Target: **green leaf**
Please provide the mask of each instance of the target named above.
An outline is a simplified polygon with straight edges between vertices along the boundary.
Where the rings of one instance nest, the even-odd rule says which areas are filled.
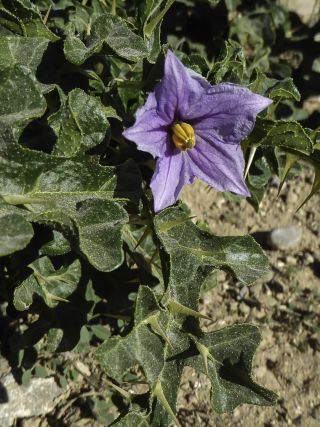
[[[90,327],[93,334],[98,338],[102,340],[104,340],[110,337],[110,330],[108,329],[103,325],[91,325]]]
[[[140,286],[136,302],[135,315],[137,321],[131,332],[124,337],[110,338],[97,349],[96,356],[106,374],[120,382],[128,369],[137,365],[142,368],[150,388],[151,394],[157,401],[159,414],[152,414],[160,425],[159,417],[166,418],[168,413],[173,419],[173,414],[183,365],[176,361],[178,355],[189,348],[188,335],[179,333],[179,327],[169,313],[161,309],[157,301],[157,297],[150,288]],[[154,327],[154,318],[161,331]]]
[[[280,178],[280,183],[278,191],[278,195],[279,195],[281,191],[285,181],[289,173],[292,168],[296,163],[299,157],[297,154],[287,153],[286,155],[285,162]]]
[[[47,48],[49,41],[42,38],[12,36],[2,36],[0,39],[0,69],[4,69],[9,67],[13,67],[18,64],[26,66],[35,74],[37,68],[41,61],[44,53]]]
[[[63,255],[70,252],[71,248],[69,243],[67,239],[65,238],[61,232],[54,230],[53,231],[53,239],[41,247],[40,252],[41,255],[47,255],[52,256]]]
[[[42,297],[47,305],[52,308],[59,304],[59,302],[69,302],[65,299],[72,294],[76,289],[81,277],[81,266],[79,260],[77,260],[67,267],[63,267],[56,271],[48,257],[42,257],[30,264],[29,267],[33,270],[33,274],[26,279],[15,289],[13,301],[15,308],[20,311],[26,310],[33,303],[33,295],[37,294]]]
[[[221,0],[208,0],[211,6],[214,7],[218,5]]]
[[[90,35],[85,43],[75,36],[71,34],[67,36],[64,47],[64,52],[68,61],[75,64],[80,65],[87,59],[102,48],[104,43],[112,49],[115,53],[121,57],[131,61],[137,61],[147,56],[148,51],[142,38],[134,33],[123,19],[115,15],[105,13],[97,18],[93,23]]]
[[[261,340],[261,336],[257,327],[249,324],[235,325],[216,331],[204,334],[202,338],[196,340],[203,348],[207,350],[207,362],[204,363],[203,354],[186,361],[186,364],[195,368],[195,369],[208,375],[211,383],[211,405],[216,412],[220,413],[233,411],[238,405],[246,403],[258,405],[271,405],[275,404],[278,398],[276,394],[255,383],[252,378],[252,361],[256,348]]]
[[[25,27],[21,21],[13,14],[6,9],[2,7],[0,7],[0,32],[1,36],[4,35],[17,35],[26,36],[26,31]]]
[[[52,353],[56,352],[60,345],[63,338],[63,330],[59,328],[55,328],[53,327],[49,329],[46,341],[46,347],[48,352]]]
[[[17,64],[16,66],[0,71],[0,94],[2,101],[0,107],[0,127],[4,128],[9,127],[22,128],[33,119],[42,116],[46,109],[46,102],[41,92],[38,84],[35,78],[28,68]]]
[[[272,99],[280,98],[281,99],[292,99],[296,101],[300,100],[301,96],[297,88],[294,83],[292,78],[287,78],[283,80],[275,83],[272,87],[269,88],[266,94]]]
[[[100,363],[103,370],[111,377],[121,382],[123,376],[128,369],[136,365],[142,366],[147,377],[150,382],[155,385],[163,367],[163,346],[160,338],[149,329],[147,325],[142,324],[134,329],[131,333],[124,338],[119,337],[111,338],[106,341],[98,348],[96,355]]]
[[[99,99],[86,94],[82,89],[75,89],[69,93],[67,100],[62,100],[62,105],[58,111],[49,117],[48,122],[54,131],[58,138],[55,147],[55,154],[62,155],[69,157],[90,149],[102,142],[106,135],[109,124],[104,107]]]
[[[96,355],[104,371],[113,378],[120,382],[126,371],[131,367],[138,365],[142,367],[149,383],[153,388],[157,384],[159,377],[164,365],[164,351],[162,338],[148,326],[150,318],[159,314],[161,310],[156,297],[153,291],[147,287],[141,286],[138,293],[135,310],[135,326],[131,332],[123,338],[119,337],[111,338],[104,342],[97,350]]]
[[[123,263],[124,256],[122,249],[122,236],[121,231],[123,224],[128,221],[128,216],[126,212],[120,205],[113,201],[94,199],[89,199],[77,204],[77,212],[75,216],[76,223],[78,230],[79,248],[93,266],[101,271],[112,271]]]
[[[146,37],[150,38],[155,29],[162,21],[165,15],[174,2],[176,0],[167,0],[164,5],[164,6],[160,12],[159,10],[156,16],[151,16],[155,14],[150,14],[149,17],[151,18],[149,22],[144,24],[144,33]],[[159,7],[157,4],[157,8]]]
[[[267,273],[268,267],[267,258],[258,244],[249,236],[225,237],[218,237],[200,229],[190,221],[181,208],[173,207],[160,212],[155,218],[155,229],[166,253],[168,253],[170,258],[169,267],[168,296],[181,304],[196,310],[198,309],[198,301],[200,289],[207,276],[214,269],[221,268],[230,271],[243,283],[250,284]]]
[[[262,156],[254,161],[254,167],[255,168],[251,167],[250,172],[247,177],[247,184],[251,194],[250,202],[258,212],[258,210],[261,202],[267,185],[272,175],[272,172],[265,156]]]
[[[314,154],[314,159],[310,160],[313,166],[314,172],[314,176],[311,190],[309,194],[302,203],[299,207],[298,210],[307,203],[314,194],[319,191],[320,187],[320,159],[319,152],[317,149]]]
[[[169,312],[160,307],[157,295],[149,288],[141,286],[137,295],[135,311],[135,324],[131,332],[124,337],[120,337],[108,339],[98,348],[96,355],[102,367],[106,374],[121,383],[125,374],[129,369],[138,365],[143,371],[150,388],[152,412],[152,420],[150,425],[169,425],[168,417],[177,422],[174,414],[178,389],[182,372],[184,366],[190,366],[207,375],[211,383],[211,400],[213,408],[219,413],[230,411],[240,404],[245,403],[253,403],[259,405],[273,405],[278,397],[273,393],[256,384],[252,379],[252,359],[257,346],[261,339],[258,329],[251,325],[237,325],[206,334],[197,329],[195,331],[198,335],[192,335],[183,329]],[[161,333],[153,325],[152,319],[157,319],[157,323]],[[152,406],[153,399],[157,400]]]
[[[32,369],[31,369],[24,371],[21,378],[21,383],[24,387],[28,387],[30,384],[30,383],[32,376]]]
[[[121,427],[149,427],[150,425],[148,421],[148,417],[145,415],[133,412],[132,411],[119,419],[117,419],[112,425],[112,426]]]
[[[84,256],[98,269],[102,271],[109,271],[119,266],[123,262],[122,243],[122,226],[128,219],[126,212],[121,205],[129,200],[137,201],[140,194],[140,182],[139,171],[132,161],[118,167],[103,167],[98,164],[97,158],[90,156],[71,160],[21,148],[15,143],[0,142],[0,193],[7,203],[14,205],[26,205],[29,211],[28,216],[30,220],[55,226],[59,226],[58,231],[67,231],[76,242]]]
[[[256,125],[252,133],[248,136],[251,145],[271,147],[277,147],[291,150],[308,155],[312,152],[313,148],[312,140],[301,125],[297,122],[293,121],[288,121],[282,120],[274,121],[266,119],[258,118],[256,122]]]
[[[33,228],[31,224],[25,219],[22,213],[19,209],[13,207],[0,204],[0,257],[8,255],[17,251],[25,248],[30,241],[33,236]]]
[[[129,161],[119,167],[103,166],[99,165],[97,156],[85,156],[73,160],[46,154],[42,152],[25,149],[13,142],[10,134],[5,134],[0,142],[0,195],[10,204],[19,204],[28,205],[29,209],[36,213],[62,210],[67,214],[75,211],[76,202],[90,198],[113,199],[123,202],[127,200],[137,201],[140,196],[140,176],[136,165]]]
[[[230,40],[225,42],[224,46],[216,61],[212,67],[209,73],[209,81],[212,81],[217,84],[223,81],[228,81],[241,84],[243,85],[246,81],[247,75],[246,63],[242,47],[238,42]]]
[[[49,374],[46,368],[39,364],[36,364],[34,368],[34,373],[36,377],[41,378],[45,378],[49,376]]]
[[[242,0],[224,0],[227,8],[230,11],[235,11],[240,4],[241,4]]]
[[[3,6],[11,13],[15,15],[22,24],[26,35],[29,37],[42,37],[47,39],[53,42],[59,40],[59,37],[52,33],[44,23],[41,14],[36,6],[29,0],[2,0]]]
[[[289,77],[282,80],[279,80],[267,77],[267,76],[258,70],[257,71],[257,76],[255,80],[250,85],[250,89],[254,91],[263,95],[267,96],[272,99],[286,99],[290,100],[299,101],[301,97],[299,92],[293,81],[293,79]]]

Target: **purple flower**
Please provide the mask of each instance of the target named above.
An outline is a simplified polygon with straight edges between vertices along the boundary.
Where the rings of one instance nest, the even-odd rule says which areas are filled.
[[[245,162],[239,142],[250,133],[254,125],[257,114],[268,106],[272,101],[241,86],[229,83],[224,83],[212,86],[200,75],[185,67],[175,55],[169,51],[165,61],[164,77],[156,86],[154,92],[150,93],[144,106],[137,111],[135,124],[123,133],[126,138],[136,143],[139,149],[148,152],[157,159],[155,170],[151,182],[151,187],[154,198],[154,208],[156,212],[174,203],[177,199],[184,185],[192,183],[196,176],[219,191],[230,191],[245,196],[250,196],[243,177]]]

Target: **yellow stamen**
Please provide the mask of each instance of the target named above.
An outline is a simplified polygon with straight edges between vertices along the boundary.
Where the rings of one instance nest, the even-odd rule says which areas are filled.
[[[182,151],[186,151],[190,150],[195,147],[196,143],[196,139],[193,127],[189,124],[184,122],[175,122],[171,128],[172,130],[172,138],[174,143],[176,147],[177,148]]]

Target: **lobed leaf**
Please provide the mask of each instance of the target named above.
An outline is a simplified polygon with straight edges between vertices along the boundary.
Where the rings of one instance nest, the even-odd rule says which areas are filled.
[[[116,422],[112,423],[112,426],[121,427],[149,427],[150,425],[148,421],[148,417],[146,415],[133,412],[130,412],[124,416],[119,419],[116,420]]]
[[[178,390],[184,366],[190,366],[207,375],[211,383],[211,402],[213,409],[219,413],[231,411],[240,404],[249,403],[260,405],[273,405],[277,399],[276,395],[255,383],[252,378],[252,360],[257,346],[261,338],[257,327],[250,325],[236,325],[213,332],[205,334],[198,329],[191,335],[176,322],[174,316],[159,306],[157,295],[150,289],[141,285],[138,292],[135,311],[135,325],[131,332],[124,337],[111,338],[104,342],[97,351],[96,355],[104,371],[111,377],[121,383],[126,372],[137,365],[142,368],[150,388],[150,406],[155,398],[156,400],[150,419],[150,425],[165,425],[169,423],[168,416],[175,420],[175,408]]]
[[[20,209],[10,206],[4,204],[0,204],[0,257],[8,255],[25,248],[28,244],[32,238],[34,233],[32,225],[26,220],[23,214]]]
[[[47,39],[35,37],[6,36],[5,36],[0,37],[0,69],[11,68],[18,64],[28,67],[34,74],[42,59],[44,53],[47,48],[49,42]]]
[[[121,205],[128,200],[136,200],[140,195],[139,183],[140,179],[136,169],[129,162],[119,167],[104,167],[99,165],[96,158],[90,157],[79,158],[72,160],[24,149],[12,142],[8,144],[0,141],[0,195],[11,205],[24,205],[29,209],[28,218],[32,221],[48,224],[58,228],[66,233],[72,241],[93,266],[102,271],[110,271],[119,266],[123,260],[122,243],[122,228],[129,218]]]
[[[38,9],[36,5],[29,0],[2,0],[2,4],[9,13],[15,16],[23,29],[24,35],[31,37],[42,37],[47,39],[53,42],[60,39],[53,33],[52,33],[44,23],[41,14]]]
[[[62,104],[59,110],[48,118],[48,122],[57,136],[54,153],[68,157],[74,156],[80,152],[88,150],[102,142],[106,135],[109,124],[104,107],[99,99],[89,95],[80,89],[75,89],[68,94],[67,100],[62,100]]]
[[[312,140],[301,125],[298,122],[281,120],[275,121],[266,119],[258,118],[253,132],[250,134],[249,139],[252,145],[277,147],[291,150],[308,155],[312,152],[313,148]]]
[[[81,274],[81,266],[79,260],[75,261],[67,267],[62,267],[58,270],[55,270],[49,258],[47,257],[42,257],[30,264],[29,267],[33,270],[33,274],[26,279],[14,290],[13,303],[16,309],[20,311],[28,309],[32,303],[34,294],[37,294],[42,297],[47,305],[52,308],[59,304],[61,302],[69,302],[65,299],[72,294],[76,289],[80,280]]]
[[[299,92],[297,88],[294,83],[292,78],[288,77],[282,80],[279,80],[268,77],[259,71],[257,71],[257,76],[255,80],[250,85],[250,87],[253,91],[261,94],[267,96],[272,99],[286,99],[290,100],[299,101],[301,97]]]
[[[271,405],[275,404],[278,398],[276,394],[255,383],[252,378],[252,360],[257,347],[261,339],[260,331],[256,326],[248,324],[241,325],[233,325],[220,330],[205,334],[196,342],[203,347],[201,355],[193,358],[186,362],[195,368],[195,369],[208,375],[211,383],[211,405],[216,412],[220,413],[233,411],[239,404]],[[206,362],[204,357],[207,357]]]
[[[243,283],[250,284],[268,272],[267,258],[258,244],[249,236],[225,237],[218,237],[200,229],[190,221],[182,210],[176,207],[172,207],[160,212],[155,218],[155,229],[164,249],[168,253],[170,258],[168,290],[169,297],[184,305],[196,310],[198,306],[198,300],[201,286],[208,274],[214,269],[221,268],[230,271]],[[188,275],[184,274],[188,270]]]
[[[32,211],[39,212],[58,209],[62,209],[66,212],[74,209],[77,202],[90,198],[115,199],[120,201],[137,200],[140,195],[140,178],[138,170],[132,162],[128,162],[118,167],[104,166],[99,165],[97,156],[90,156],[80,157],[73,160],[23,148],[13,142],[10,135],[4,135],[2,142],[0,139],[0,194],[9,204],[27,204]]]
[[[112,49],[115,53],[121,57],[131,61],[137,61],[147,56],[148,52],[145,44],[142,38],[134,33],[123,19],[115,15],[106,13],[101,15],[93,22],[90,36],[85,43],[74,35],[70,34],[67,36],[64,47],[64,52],[67,60],[74,64],[80,65],[91,56],[102,48],[104,43]]]
[[[128,220],[128,216],[125,210],[118,204],[110,200],[88,199],[78,203],[76,209],[75,220],[78,231],[79,246],[81,251],[92,265],[100,271],[112,271],[123,263],[124,256],[122,249],[122,227]]]
[[[216,84],[226,81],[242,84],[246,81],[247,77],[247,72],[246,63],[242,47],[240,44],[232,40],[224,42],[224,46],[216,61],[211,68],[209,75],[209,81],[213,80],[212,81]]]
[[[69,243],[67,239],[65,238],[61,232],[54,230],[53,231],[53,236],[52,240],[43,245],[39,251],[41,255],[48,255],[50,256],[63,255],[70,252],[71,248]]]
[[[42,94],[39,86],[34,76],[27,67],[20,65],[16,65],[10,68],[6,68],[0,71],[0,94],[2,101],[0,107],[0,127],[3,128],[11,127],[17,130],[22,128],[34,118],[40,117],[44,114],[47,105],[45,99]]]

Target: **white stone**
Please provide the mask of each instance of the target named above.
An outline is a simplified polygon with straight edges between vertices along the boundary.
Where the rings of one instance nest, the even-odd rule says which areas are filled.
[[[297,246],[300,242],[302,237],[302,233],[301,229],[293,225],[288,225],[290,226],[276,228],[276,229],[272,230],[269,236],[269,242],[273,248],[284,250],[289,249]]]
[[[53,410],[57,403],[57,398],[66,392],[56,384],[54,378],[36,378],[32,379],[27,387],[17,384],[12,374],[10,373],[1,379],[1,383],[2,395],[6,394],[6,398],[1,401],[5,403],[0,403],[0,427],[11,427],[18,418],[32,417],[49,413]]]

